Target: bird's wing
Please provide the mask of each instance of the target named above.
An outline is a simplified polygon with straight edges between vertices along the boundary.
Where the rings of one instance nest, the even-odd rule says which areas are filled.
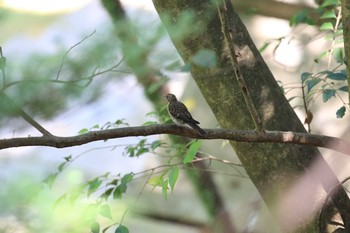
[[[183,103],[179,102],[178,102],[179,103],[178,105],[180,114],[179,118],[180,117],[184,122],[193,123],[199,124],[199,122],[193,119],[192,115],[190,113],[187,108]]]

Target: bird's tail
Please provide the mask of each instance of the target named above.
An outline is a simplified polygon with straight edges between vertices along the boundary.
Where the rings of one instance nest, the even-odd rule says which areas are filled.
[[[205,131],[196,124],[195,125],[194,123],[190,125],[199,135],[203,136],[207,133]]]

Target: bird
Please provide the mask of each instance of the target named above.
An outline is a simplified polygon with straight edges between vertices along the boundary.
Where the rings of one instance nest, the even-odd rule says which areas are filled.
[[[194,119],[190,113],[187,108],[182,102],[178,101],[175,95],[168,93],[165,97],[168,101],[168,107],[167,105],[168,112],[170,116],[174,123],[180,126],[185,126],[191,128],[196,131],[199,135],[204,136],[206,133],[203,129],[198,126],[199,122]]]

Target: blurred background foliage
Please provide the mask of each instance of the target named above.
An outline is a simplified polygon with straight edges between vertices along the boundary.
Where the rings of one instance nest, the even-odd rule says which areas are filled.
[[[151,70],[153,75],[148,85],[143,86],[137,81],[131,83],[151,95],[159,90],[184,94],[186,104],[195,115],[206,116],[200,122],[214,128],[216,122],[192,81],[188,79],[189,64],[183,64],[154,12],[145,7],[138,11],[124,1],[130,21],[127,29],[132,31],[135,38],[120,41],[106,11],[98,1],[69,12],[49,13],[31,13],[5,8],[5,1],[1,1],[0,18],[0,42],[6,62],[5,77],[0,75],[1,91],[13,100],[14,104],[10,104],[5,98],[0,98],[0,123],[3,129],[27,133],[27,125],[18,113],[18,107],[37,120],[47,123],[76,107],[91,106],[107,95],[112,97],[126,86],[122,84],[137,79],[137,72],[131,68],[148,68],[138,72],[144,74]],[[184,150],[180,145],[166,146],[159,151],[157,140],[141,143],[135,140],[108,147],[104,144],[100,145],[118,156],[124,153],[124,158],[141,151],[136,157],[152,154],[156,158],[151,162],[142,162],[142,168],[150,173],[141,173],[131,182],[118,169],[113,167],[114,174],[99,177],[93,171],[85,172],[79,167],[66,168],[67,156],[79,157],[81,152],[63,150],[55,162],[31,164],[33,172],[25,173],[22,168],[1,174],[0,207],[0,232],[97,232],[110,225],[109,231],[127,232],[122,226],[126,202],[138,217],[124,221],[132,233],[147,230],[153,232],[178,232],[180,228],[174,228],[156,218],[164,215],[188,232],[198,232],[210,219],[199,201],[191,184],[181,173],[182,167],[174,191],[170,195],[170,189],[174,184],[174,171],[170,164],[177,162],[169,151]],[[268,0],[233,1],[245,21],[248,28],[287,96],[303,121],[307,119],[310,110],[319,122],[313,132],[341,135],[340,123],[332,121],[326,128],[322,117],[344,117],[341,128],[346,129],[346,111],[338,113],[339,109],[349,108],[347,98],[344,57],[342,45],[341,24],[336,24],[339,2],[334,0],[320,1],[317,6],[313,1],[297,1],[290,3]],[[240,230],[253,229],[258,224],[268,224],[267,217],[256,218],[262,212],[267,212],[243,169],[232,156],[234,152],[223,143],[205,142],[202,147],[207,154],[220,157],[217,161],[208,159],[208,169],[214,174],[220,190],[228,201],[228,209],[235,213],[233,219],[243,224],[238,226]],[[122,112],[121,108],[130,105],[129,113],[138,119],[139,125],[149,120],[138,106],[150,104],[140,93],[131,92],[116,103],[108,106],[111,112]],[[180,39],[185,35],[200,30],[191,24],[192,12],[186,12],[180,27],[172,29],[177,31]],[[97,116],[93,124],[88,125],[79,108],[75,113],[84,126],[67,130],[68,135],[76,134],[83,127],[97,129],[94,124],[104,125]],[[262,27],[260,22],[276,20],[275,32],[281,24],[286,35],[269,34],[271,27]],[[199,63],[212,55],[210,51],[201,51],[192,59]],[[156,117],[155,122],[164,121],[158,117],[159,111],[149,106],[149,116]],[[117,158],[111,165],[120,163],[125,169],[136,160],[122,162]],[[71,203],[64,193],[74,194],[77,190],[81,191]],[[337,97],[336,108],[330,112],[328,107],[318,103],[328,102],[333,106]],[[107,154],[106,150],[97,150],[92,154],[97,157]],[[21,156],[28,154],[36,156],[40,152],[20,151]],[[101,167],[106,166],[100,160],[91,163]],[[41,152],[46,156],[55,154],[52,150]],[[213,59],[204,60],[204,64],[213,64]],[[285,23],[293,26],[291,31],[286,30]],[[126,190],[129,198],[120,200]],[[132,99],[138,100],[136,107],[130,103]],[[113,201],[107,201],[103,194],[112,197]],[[336,128],[339,132],[327,131],[331,127]],[[152,174],[155,178],[145,187]],[[116,152],[118,146],[128,149]],[[298,52],[288,50],[290,44]],[[169,210],[176,210],[177,214],[172,215]],[[162,170],[161,164],[165,165],[168,170]],[[308,125],[313,124],[313,120],[308,119]],[[3,167],[9,166],[2,159]],[[169,193],[164,201],[164,192]],[[267,18],[261,16],[275,17],[281,19]],[[60,203],[52,209],[58,199]],[[13,136],[5,133],[3,137]],[[261,36],[266,30],[268,35]]]

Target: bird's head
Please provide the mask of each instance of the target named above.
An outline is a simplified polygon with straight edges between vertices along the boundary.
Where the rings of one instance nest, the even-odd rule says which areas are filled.
[[[177,99],[175,95],[169,93],[169,95],[168,93],[165,97],[168,101],[169,102],[173,101],[177,101]]]

